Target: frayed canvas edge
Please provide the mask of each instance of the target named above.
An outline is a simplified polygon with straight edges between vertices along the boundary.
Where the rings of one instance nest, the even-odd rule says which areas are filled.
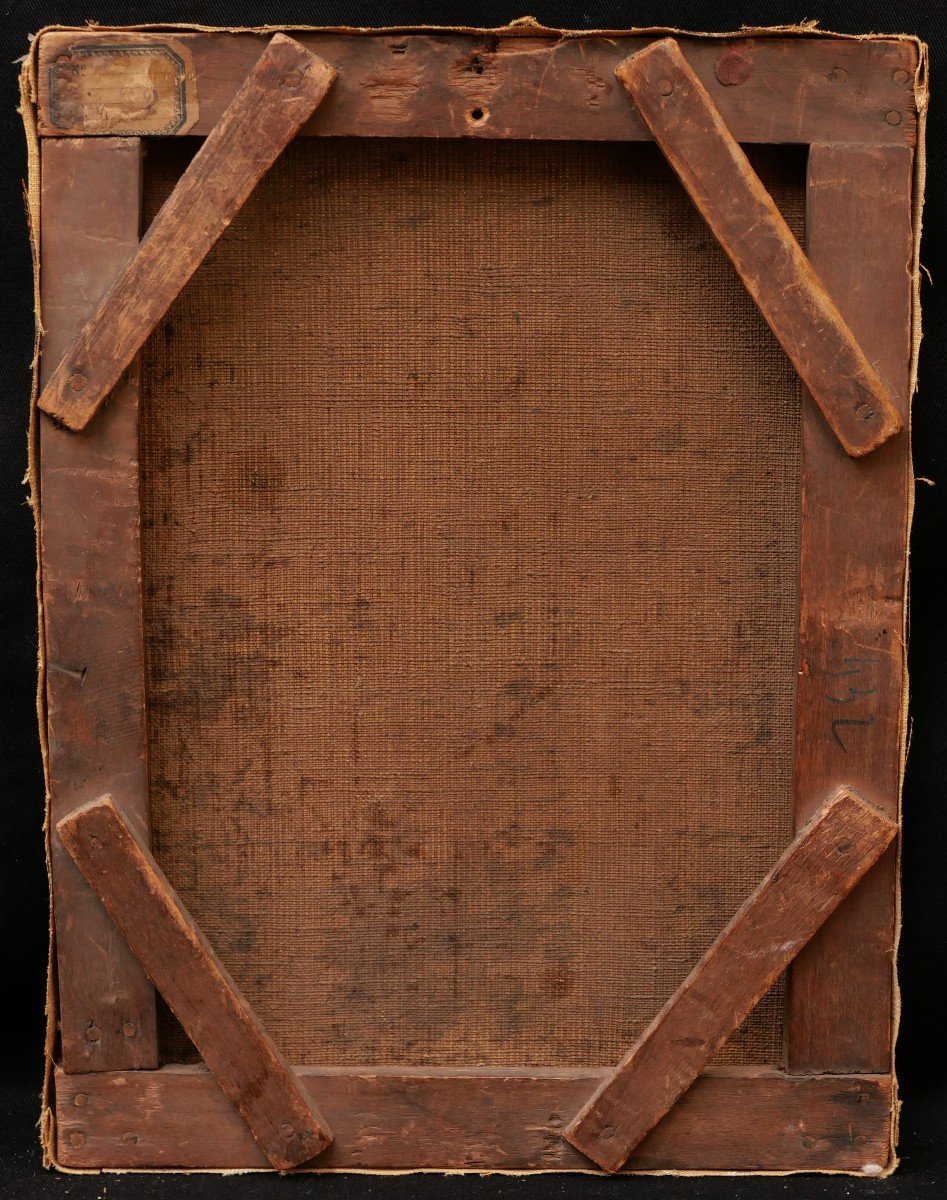
[[[35,325],[28,443],[27,500],[33,513],[36,542],[36,586],[38,621],[37,712],[45,788],[43,827],[47,872],[50,881],[48,744],[45,678],[45,633],[40,550],[40,500],[38,474],[38,391],[42,320],[40,286],[40,161],[36,114],[36,64],[40,39],[45,33],[74,31],[251,33],[292,32],[334,33],[361,36],[428,33],[558,37],[562,42],[587,38],[672,35],[721,40],[749,37],[800,36],[856,41],[879,40],[908,41],[916,47],[918,58],[913,88],[918,120],[912,204],[913,248],[912,262],[911,349],[909,396],[911,403],[917,390],[919,350],[922,338],[920,299],[920,249],[926,170],[926,122],[929,99],[929,56],[927,44],[913,34],[849,34],[820,29],[817,20],[777,26],[743,26],[736,30],[717,32],[695,31],[666,26],[573,30],[545,26],[529,15],[498,27],[424,25],[356,26],[265,25],[228,27],[190,23],[166,23],[106,27],[91,19],[84,26],[46,25],[34,35],[20,72],[20,115],[24,125],[28,174],[25,196],[33,265]],[[68,1174],[191,1174],[236,1175],[271,1172],[267,1168],[208,1169],[80,1169],[63,1166],[56,1158],[53,1077],[57,1014],[54,963],[54,925],[50,890],[49,945],[47,960],[45,1062],[39,1127],[44,1166]],[[878,1175],[842,1170],[728,1171],[657,1170],[624,1172],[623,1176],[742,1177],[782,1177],[800,1174],[887,1178],[899,1168],[897,1149],[901,1104],[896,1073],[892,1064],[892,1116],[888,1165]],[[915,489],[913,478],[907,500],[906,525],[908,548],[902,616],[903,683],[899,737],[898,825],[903,812],[903,787],[908,744],[909,679],[907,674],[908,586]],[[434,1175],[497,1175],[517,1177],[540,1174],[605,1176],[601,1171],[442,1169],[385,1170],[338,1168],[312,1168],[295,1174]],[[902,846],[898,839],[893,960],[892,1063],[900,1024],[901,997],[896,963],[903,921],[901,887]]]
[[[20,97],[18,112],[23,122],[27,157],[27,177],[24,193],[32,260],[35,321],[28,434],[28,465],[25,480],[27,502],[33,514],[36,555],[35,581],[37,612],[37,684],[35,701],[44,780],[44,810],[43,827],[47,880],[51,881],[49,830],[50,796],[46,698],[46,648],[41,566],[41,540],[38,462],[38,400],[40,351],[43,332],[40,287],[41,206],[40,201],[40,146],[36,122],[36,98],[34,60],[36,41],[34,37],[30,52],[23,61],[19,77]],[[53,1060],[57,1027],[57,1005],[54,964],[54,932],[51,897],[48,915],[48,943],[45,1002],[44,1070],[41,1097],[41,1111],[38,1124],[44,1167],[55,1166],[55,1112],[53,1102]]]

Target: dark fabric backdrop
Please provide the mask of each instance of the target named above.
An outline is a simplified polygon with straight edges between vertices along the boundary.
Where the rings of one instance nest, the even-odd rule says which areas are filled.
[[[947,5],[941,0],[878,5],[864,0],[824,0],[820,6],[759,1],[741,5],[652,0],[632,4],[527,0],[520,7],[500,3],[286,0],[272,5],[220,0],[136,6],[116,0],[50,0],[46,4],[5,0],[0,45],[0,130],[3,158],[0,180],[0,304],[0,494],[4,518],[0,552],[0,933],[5,968],[1,976],[7,1015],[0,1025],[0,1185],[9,1197],[129,1198],[178,1196],[487,1197],[647,1196],[730,1197],[940,1196],[947,1192],[947,1103],[944,1002],[947,955],[944,914],[944,764],[947,757],[947,693],[943,589],[947,563],[944,529],[947,487],[945,241],[947,168],[940,69],[947,49]],[[827,30],[917,33],[931,46],[933,103],[928,126],[928,181],[922,252],[925,337],[914,414],[914,460],[918,483],[911,560],[911,738],[904,798],[904,921],[900,957],[904,1008],[897,1063],[905,1105],[902,1121],[902,1170],[887,1182],[839,1178],[603,1180],[573,1176],[518,1178],[313,1176],[294,1179],[142,1176],[70,1177],[42,1171],[36,1127],[42,1062],[47,906],[42,830],[43,789],[34,704],[36,650],[33,525],[23,486],[33,335],[31,263],[22,190],[26,172],[14,60],[26,52],[30,35],[47,24],[197,22],[209,24],[501,24],[523,14],[523,8],[547,25],[580,28],[668,25],[689,29],[726,30],[746,24],[779,24],[816,17]]]

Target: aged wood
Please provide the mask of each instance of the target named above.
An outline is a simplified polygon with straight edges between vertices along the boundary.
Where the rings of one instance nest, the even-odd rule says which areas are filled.
[[[615,73],[628,90],[663,151],[740,276],[847,452],[855,457],[869,453],[902,428],[901,418],[888,395],[888,388],[871,365],[707,92],[673,39],[664,39],[622,62]]]
[[[518,36],[517,30],[416,33],[294,33],[294,38],[337,68],[340,77],[326,101],[300,131],[304,135],[416,137],[464,136],[533,139],[651,140],[650,132],[613,78],[618,63],[653,39],[621,33]],[[741,142],[800,143],[827,140],[913,145],[916,138],[916,107],[912,90],[917,61],[917,45],[910,39],[855,40],[820,36],[766,36],[730,38],[681,38],[686,57],[712,95],[733,135]],[[85,122],[94,121],[96,132],[122,132],[141,128],[143,120],[159,120],[174,107],[165,96],[129,86],[125,101],[117,89],[110,47],[129,35],[118,31],[51,30],[40,35],[38,54],[39,128],[43,135],[82,134]],[[174,32],[136,34],[144,44],[184,46],[194,64],[200,112],[187,133],[209,134],[266,45],[264,33]],[[86,111],[75,105],[76,88],[57,84],[81,73]]]
[[[141,241],[140,248],[117,279],[41,393],[39,407],[73,429],[82,429],[101,405],[152,330],[240,208],[259,180],[324,96],[336,75],[332,68],[291,39],[277,33]]]
[[[566,1139],[607,1171],[618,1171],[634,1148],[674,1105],[721,1045],[740,1024],[801,948],[890,844],[897,830],[894,823],[847,788],[840,788],[796,838],[767,877],[756,889],[622,1062],[604,1082],[565,1131]]]
[[[911,475],[908,438],[898,438],[863,462],[846,458],[809,400],[804,407],[804,502],[802,531],[800,636],[797,717],[796,820],[800,826],[811,816],[811,800],[842,776],[878,803],[893,819],[898,815],[905,676],[904,609]],[[809,159],[807,249],[816,269],[858,338],[874,347],[878,367],[890,382],[906,426],[909,418],[912,226],[912,153],[906,149],[832,146],[812,146]],[[787,1060],[791,1071],[887,1071],[891,1065],[897,863],[893,848],[792,965],[787,1028]]]
[[[577,1171],[593,1169],[591,1164],[561,1137],[561,1124],[604,1075],[595,1069],[380,1069],[300,1069],[299,1080],[331,1116],[336,1140],[312,1166],[317,1170],[364,1170]],[[639,1146],[627,1164],[627,1171],[747,1171],[828,1170],[880,1174],[890,1159],[892,1084],[888,1077],[787,1077],[775,1071],[715,1071],[705,1072],[672,1111]],[[55,1075],[58,1161],[65,1167],[262,1169],[268,1164],[207,1071],[177,1067],[148,1072],[79,1076]]]
[[[897,861],[880,843],[894,834],[903,736],[903,599],[910,481],[907,437],[893,438],[866,459],[847,456],[814,401],[806,399],[797,736],[796,842],[811,845],[812,796],[824,796],[841,778],[877,804],[878,866],[859,884],[838,870],[837,888],[855,888],[791,964],[786,1049],[789,1075],[761,1069],[699,1071],[713,1050],[840,897],[804,881],[791,855],[748,902],[619,1069],[306,1067],[297,1081],[264,1032],[247,1028],[238,991],[172,893],[149,890],[145,878],[163,879],[145,845],[149,830],[144,690],[142,682],[136,365],[121,374],[148,333],[253,187],[254,179],[221,178],[246,188],[202,249],[191,238],[201,205],[176,195],[177,227],[113,308],[131,316],[102,324],[110,381],[62,396],[60,419],[79,427],[110,391],[111,401],[80,439],[50,420],[39,420],[40,521],[53,885],[63,1070],[56,1070],[56,1152],[64,1167],[266,1168],[304,1162],[330,1138],[312,1101],[318,1098],[336,1137],[312,1169],[591,1170],[587,1147],[562,1128],[584,1103],[583,1117],[606,1133],[596,1103],[633,1088],[607,1145],[643,1135],[622,1168],[627,1170],[839,1170],[877,1175],[889,1166],[895,1091],[890,1077]],[[839,402],[839,390],[822,384],[865,373],[861,348],[905,427],[908,422],[916,46],[909,39],[845,40],[830,37],[680,38],[690,94],[706,98],[736,142],[810,144],[808,247],[812,269],[802,280],[836,342],[816,360],[825,407]],[[249,72],[262,72],[268,35],[49,31],[38,40],[38,109],[42,143],[43,386],[137,245],[140,143],[114,134],[213,135]],[[640,113],[615,80],[616,68],[635,50],[653,67],[663,52],[650,38],[518,32],[299,34],[325,92],[341,73],[315,117],[297,114],[300,134],[334,136],[651,140],[647,96]],[[63,844],[55,823],[84,805],[85,814],[112,822],[109,808],[86,802],[109,792],[122,799],[121,847],[139,867],[134,901],[114,873],[99,878],[105,899],[172,992],[199,1044],[265,1127],[260,1144],[205,1069],[157,1066],[153,986]],[[698,208],[714,200],[720,160],[747,186],[741,151],[728,147],[729,158],[714,158]],[[293,1130],[310,1146],[283,1140],[272,1105],[291,1097]],[[208,992],[188,971],[208,971],[226,1019],[214,1019],[202,1008]],[[765,263],[763,308],[789,304]],[[175,938],[189,970],[174,970],[156,928]],[[802,890],[808,907],[801,921],[779,896]],[[144,940],[139,919],[145,905],[165,906]],[[247,1102],[247,1074],[273,1089]],[[792,267],[805,272],[796,248],[776,238]],[[659,72],[652,116],[681,92],[662,97]],[[543,987],[567,986],[567,971],[550,972]],[[615,1169],[600,1141],[590,1149],[609,1171]],[[247,160],[260,150],[230,131]],[[735,261],[732,226],[740,215],[722,210]],[[702,172],[684,176],[693,196]]]
[[[62,1064],[68,1072],[156,1067],[155,991],[60,842],[54,822],[108,788],[124,795],[128,816],[143,837],[149,830],[139,540],[138,380],[135,368],[124,375],[102,420],[81,441],[44,419],[39,424],[39,514],[49,800],[52,903],[55,934]],[[49,140],[42,147],[41,295],[43,327],[41,380],[45,380],[138,244],[142,149],[136,139]]]
[[[135,954],[187,1032],[220,1085],[239,1112],[271,1165],[285,1170],[313,1158],[328,1145],[332,1137],[309,1096],[305,1094],[272,1040],[268,1037],[201,931],[197,928],[141,838],[129,826],[110,796],[86,804],[57,823],[58,835]]]

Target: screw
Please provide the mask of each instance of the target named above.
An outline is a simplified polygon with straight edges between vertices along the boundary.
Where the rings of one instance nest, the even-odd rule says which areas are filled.
[[[122,1027],[122,1033],[127,1039],[135,1036],[137,1032],[136,1026],[130,1022],[125,1022]]]
[[[283,1123],[280,1127],[280,1133],[287,1140],[293,1137],[295,1133],[293,1126],[288,1123]]]
[[[908,83],[911,78],[910,72],[900,67],[893,72],[892,77],[895,82],[902,85]]]
[[[805,1135],[802,1139],[802,1144],[805,1149],[809,1150],[813,1149],[816,1143],[814,1138]]]
[[[122,1143],[127,1146],[132,1146],[137,1144],[138,1140],[137,1135],[127,1131],[122,1137]]]
[[[674,85],[669,79],[663,78],[658,82],[657,89],[660,95],[666,97],[670,96],[674,89]]]
[[[80,392],[86,387],[88,380],[86,376],[78,372],[72,375],[69,382],[71,389],[75,392]]]
[[[899,126],[902,120],[902,116],[900,112],[896,110],[890,110],[885,115],[885,119],[888,124],[892,126]]]
[[[292,88],[298,87],[302,80],[303,76],[301,71],[297,69],[289,72],[284,77],[282,82],[285,87]]]
[[[839,67],[835,67],[828,73],[827,77],[831,82],[840,83],[846,82],[848,75],[847,71],[843,68]]]
[[[101,1039],[102,1034],[101,1031],[93,1021],[87,1026],[85,1035],[87,1040],[94,1043]]]
[[[88,1102],[88,1094],[79,1092],[75,1095],[73,1100],[73,1104],[78,1107],[84,1107]]]
[[[80,1131],[74,1131],[69,1134],[69,1141],[72,1146],[78,1148],[84,1145],[86,1141],[86,1135]]]
[[[867,1144],[867,1136],[859,1134],[853,1138],[854,1145],[861,1147]]]

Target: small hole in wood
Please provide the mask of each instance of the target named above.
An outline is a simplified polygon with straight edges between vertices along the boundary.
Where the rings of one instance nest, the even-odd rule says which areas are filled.
[[[408,48],[408,43],[405,41],[403,42],[392,43],[390,47],[392,55],[401,56],[406,55]]]
[[[472,123],[481,123],[486,119],[487,115],[486,110],[480,107],[475,107],[468,112],[468,120]]]
[[[476,74],[481,75],[484,73],[484,64],[482,59],[476,54],[470,61],[469,69]]]

